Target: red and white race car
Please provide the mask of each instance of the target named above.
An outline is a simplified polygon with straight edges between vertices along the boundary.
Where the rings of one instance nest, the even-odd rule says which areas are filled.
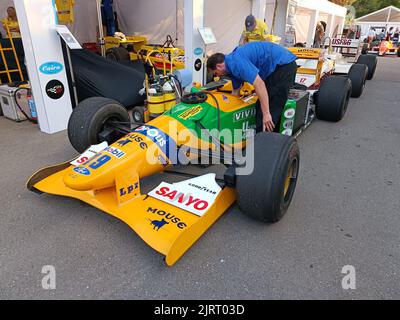
[[[375,46],[373,46],[371,50],[367,53],[376,54],[380,55],[378,56],[393,55],[398,55],[396,56],[400,57],[400,48],[397,44],[396,46],[392,41],[390,41],[382,40],[379,45]]]

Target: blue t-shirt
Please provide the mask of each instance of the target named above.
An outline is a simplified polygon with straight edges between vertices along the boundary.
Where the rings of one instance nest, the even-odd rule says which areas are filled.
[[[276,70],[277,66],[288,64],[296,60],[297,57],[284,47],[270,42],[252,42],[250,43],[236,48],[232,53],[225,56],[225,63],[228,74],[231,78],[234,89],[238,89],[244,81],[253,84],[258,74],[264,81]]]

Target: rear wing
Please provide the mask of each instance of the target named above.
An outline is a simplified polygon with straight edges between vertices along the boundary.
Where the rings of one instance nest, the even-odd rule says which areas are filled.
[[[299,67],[298,67],[297,71],[296,82],[307,86],[308,87],[314,84],[319,84],[320,82],[324,61],[324,54],[325,50],[317,48],[301,48],[296,47],[292,48],[288,48],[289,51],[296,55],[298,59],[297,63]],[[311,61],[308,60],[315,60],[314,62],[306,63]],[[301,79],[298,75],[302,75]]]
[[[353,57],[357,59],[361,52],[363,46],[363,42],[362,41],[358,39],[336,38],[332,38],[329,42],[324,44],[324,47],[330,51],[331,52],[338,52],[345,56],[349,57]]]

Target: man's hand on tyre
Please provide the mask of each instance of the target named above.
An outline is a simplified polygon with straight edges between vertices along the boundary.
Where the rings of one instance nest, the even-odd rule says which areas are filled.
[[[273,122],[272,117],[270,113],[267,113],[263,115],[263,131],[273,132],[275,128],[275,124]]]

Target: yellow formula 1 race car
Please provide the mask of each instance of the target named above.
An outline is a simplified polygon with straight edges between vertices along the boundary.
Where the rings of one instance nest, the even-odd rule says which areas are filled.
[[[292,200],[298,178],[300,159],[299,148],[295,138],[310,125],[316,112],[318,118],[330,121],[339,121],[345,113],[349,99],[351,86],[349,79],[343,77],[341,81],[326,81],[321,87],[315,101],[308,91],[293,89],[282,113],[280,133],[259,133],[254,135],[257,96],[253,92],[244,90],[240,98],[231,94],[232,86],[230,82],[223,81],[211,83],[201,88],[193,88],[191,93],[183,96],[180,102],[163,114],[145,124],[134,126],[126,109],[116,101],[104,98],[90,98],[80,103],[74,110],[68,125],[69,140],[75,149],[83,154],[74,160],[40,170],[29,179],[27,186],[29,190],[79,199],[124,221],[150,246],[164,256],[167,265],[173,265],[227,209],[237,201],[240,209],[245,215],[263,222],[272,223],[279,221],[287,211]],[[164,181],[148,187],[146,178],[163,172]],[[172,174],[188,178],[187,180],[172,182],[166,178]],[[200,169],[196,164],[206,164],[211,162],[221,164]]]
[[[145,60],[149,59],[154,67],[159,70],[168,70],[173,71],[184,68],[185,53],[183,49],[175,47],[172,37],[168,35],[164,44],[147,44],[147,40],[145,37],[135,36],[128,36],[118,33],[113,37],[105,37],[106,53],[106,58],[116,61],[137,60]]]

